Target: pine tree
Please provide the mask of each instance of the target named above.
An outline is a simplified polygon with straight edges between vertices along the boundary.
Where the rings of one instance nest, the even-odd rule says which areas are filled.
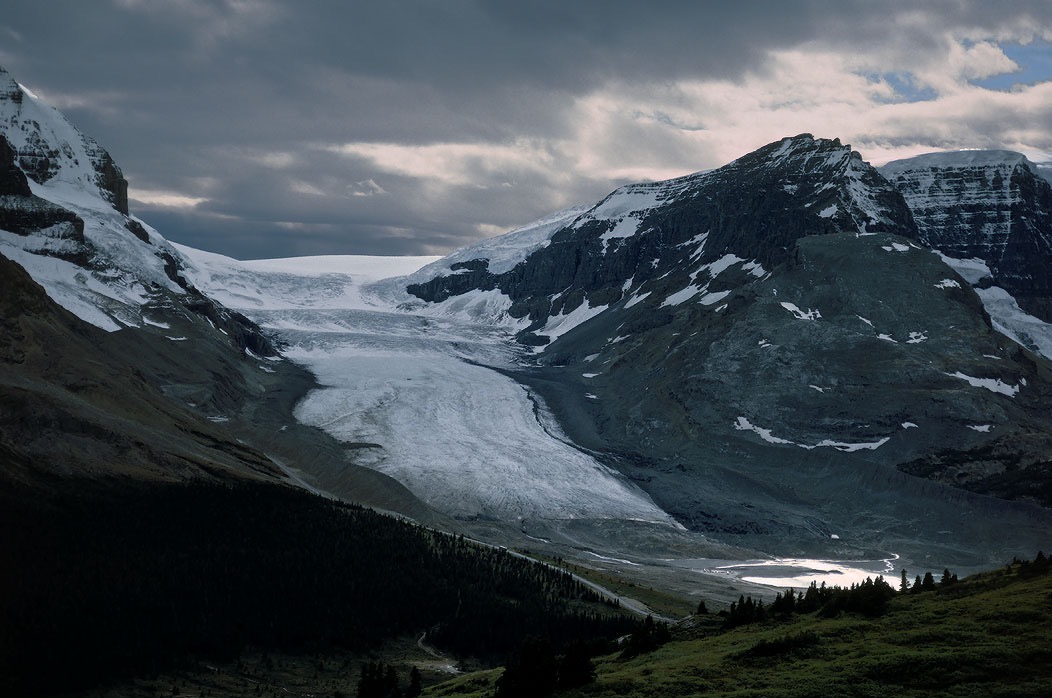
[[[422,681],[420,672],[418,668],[414,666],[410,671],[409,680],[409,685],[405,692],[405,698],[416,698],[422,694]]]
[[[904,593],[910,590],[906,569],[904,567],[901,572],[901,579],[899,589],[900,593]]]
[[[595,670],[587,646],[580,642],[575,642],[568,647],[565,654],[559,662],[558,688],[567,689],[583,686],[595,680]]]

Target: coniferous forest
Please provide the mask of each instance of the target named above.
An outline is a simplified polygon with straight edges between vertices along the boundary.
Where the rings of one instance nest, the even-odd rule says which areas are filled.
[[[428,630],[428,641],[450,652],[492,663],[502,662],[529,636],[543,637],[558,649],[576,640],[613,637],[631,630],[634,624],[567,573],[514,555],[363,509],[274,485],[84,485],[82,491],[41,497],[6,488],[0,498],[0,683],[16,694],[72,690],[139,673],[163,670],[173,659],[189,655],[230,659],[248,645],[292,652],[335,647],[364,651],[391,637]]]

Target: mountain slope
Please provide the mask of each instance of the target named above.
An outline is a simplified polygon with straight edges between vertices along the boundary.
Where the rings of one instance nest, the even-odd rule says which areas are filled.
[[[718,170],[664,182],[624,187],[560,229],[514,267],[493,274],[484,259],[432,264],[429,281],[413,276],[407,290],[425,301],[449,305],[459,294],[503,293],[509,315],[519,318],[520,340],[537,348],[536,366],[516,374],[542,394],[576,443],[597,452],[644,488],[663,508],[689,527],[767,550],[814,552],[878,546],[946,546],[988,556],[1002,544],[985,522],[1000,515],[1019,523],[1012,544],[1034,545],[1051,519],[1046,511],[956,492],[903,474],[897,469],[982,493],[1052,504],[1047,456],[1052,450],[1050,367],[995,331],[972,287],[940,257],[923,246],[911,211],[894,187],[847,146],[805,135],[771,144]],[[949,450],[967,457],[931,459]],[[938,532],[954,530],[953,542]]]
[[[0,259],[3,265],[3,314],[0,318],[0,389],[5,397],[0,415],[0,449],[10,467],[0,470],[0,479],[64,488],[89,479],[184,480],[241,478],[304,482],[303,469],[324,475],[311,486],[338,486],[346,498],[399,511],[426,523],[441,519],[390,477],[353,464],[344,448],[322,432],[297,423],[291,413],[296,402],[316,384],[304,368],[276,358],[277,349],[252,321],[214,301],[187,281],[184,256],[148,225],[127,213],[120,170],[105,151],[0,69]]]
[[[1041,176],[1037,167],[1021,154],[1007,151],[962,151],[930,154],[889,163],[879,169],[903,194],[913,212],[925,244],[956,259],[980,259],[989,266],[994,284],[1008,291],[1027,312],[1046,321],[1052,321],[1052,272],[1047,261],[1052,257],[1052,185]]]
[[[512,300],[508,313],[529,323],[520,336],[524,342],[542,346],[616,302],[650,294],[676,300],[725,289],[722,281],[709,285],[728,268],[737,276],[763,276],[764,270],[786,259],[792,242],[803,235],[852,230],[916,235],[909,212],[898,195],[849,148],[805,134],[774,143],[717,170],[659,183],[632,185],[620,189],[551,235],[549,244],[531,253],[525,261],[497,275],[488,268],[488,259],[464,260],[447,267],[453,272],[407,286],[410,293],[432,303],[472,290],[498,289]]]

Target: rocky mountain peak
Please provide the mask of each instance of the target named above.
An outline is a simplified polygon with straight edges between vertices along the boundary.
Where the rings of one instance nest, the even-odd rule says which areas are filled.
[[[976,150],[930,154],[892,162],[881,168],[881,172],[899,189],[913,211],[923,243],[955,259],[980,259],[990,268],[993,284],[1008,291],[1024,310],[1046,321],[1052,320],[1052,272],[1047,263],[1052,251],[1052,185],[1040,174],[1039,169],[1022,154],[1003,150]]]
[[[432,266],[430,280],[415,278],[408,291],[426,301],[439,302],[465,294],[498,289],[512,302],[502,310],[523,322],[522,340],[542,345],[555,336],[554,323],[567,330],[564,318],[572,315],[581,321],[615,304],[649,296],[658,299],[722,292],[788,260],[797,239],[818,234],[888,232],[912,239],[917,236],[915,223],[901,195],[853,150],[836,140],[818,139],[805,134],[775,142],[717,169],[666,181],[634,184],[617,189],[594,206],[552,231],[546,245],[540,246],[515,266],[498,274],[488,268],[488,259],[464,260],[461,254],[456,264]]]
[[[59,112],[43,102],[21,85],[4,69],[0,66],[0,126],[16,153],[18,166],[31,179],[38,184],[66,185],[96,191],[120,213],[128,214],[127,183],[120,169],[109,154],[93,139],[83,134]]]

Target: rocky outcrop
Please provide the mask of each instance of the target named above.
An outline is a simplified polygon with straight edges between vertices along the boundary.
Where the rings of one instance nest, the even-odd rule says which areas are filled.
[[[1052,186],[1022,154],[1005,151],[963,151],[954,153],[936,153],[890,163],[880,170],[902,193],[913,212],[924,243],[955,259],[982,259],[992,272],[992,283],[1008,291],[1024,310],[1046,321],[1052,321],[1052,222]]]
[[[0,133],[0,229],[26,236],[32,233],[39,233],[49,242],[41,247],[39,253],[65,259],[80,264],[86,264],[90,256],[87,242],[84,236],[84,221],[71,211],[34,195],[23,172],[15,163],[15,153],[4,136]]]
[[[61,171],[70,182],[79,178],[93,187],[121,213],[128,214],[127,181],[110,155],[93,139],[83,134],[62,119],[49,120],[46,110],[55,111],[38,103],[0,66],[0,123],[14,149],[18,167],[38,184],[45,184],[58,176]]]

